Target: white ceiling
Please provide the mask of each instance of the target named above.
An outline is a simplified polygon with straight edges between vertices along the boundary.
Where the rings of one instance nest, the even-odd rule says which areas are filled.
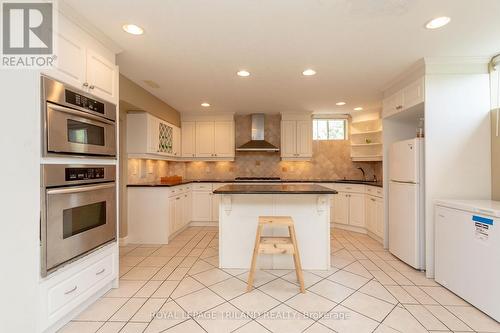
[[[66,0],[67,3],[118,44],[124,50],[118,57],[119,71],[181,112],[254,112],[351,111],[354,106],[362,106],[366,109],[378,109],[381,104],[382,90],[389,81],[423,57],[446,56],[490,56],[500,51],[500,0],[206,0]],[[429,19],[444,15],[452,17],[451,23],[442,29],[432,31],[422,28]],[[143,36],[135,36],[124,33],[121,27],[126,23],[138,24],[146,30]],[[305,77],[300,74],[306,67],[317,70],[317,76]],[[252,75],[246,78],[235,76],[239,69],[247,69]],[[151,80],[159,84],[159,88],[149,88],[143,80]],[[207,110],[199,105],[208,101],[212,106]],[[337,101],[347,101],[344,107],[335,106]]]

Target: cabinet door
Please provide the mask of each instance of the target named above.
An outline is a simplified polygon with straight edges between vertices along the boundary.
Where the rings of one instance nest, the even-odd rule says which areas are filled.
[[[373,233],[376,233],[376,219],[375,202],[375,198],[369,195],[366,195],[365,202],[365,218],[366,226],[367,230]]]
[[[230,157],[234,156],[234,140],[233,121],[214,121],[214,153],[216,157]]]
[[[296,147],[297,153],[299,157],[312,157],[312,121],[307,120],[305,121],[297,121],[296,128]]]
[[[148,138],[148,152],[151,153],[155,153],[153,154],[159,153],[160,149],[159,150],[160,145],[159,138],[160,137],[159,132],[160,121],[159,119],[148,114],[147,116]]]
[[[183,210],[184,200],[182,195],[180,195],[175,198],[175,231],[177,231],[183,227],[183,221],[184,223],[183,216]]]
[[[384,237],[384,203],[383,199],[377,198],[376,197],[374,202],[375,222],[375,231],[374,233],[378,236],[382,238]]]
[[[214,157],[214,122],[196,122],[196,157]]]
[[[349,193],[349,224],[353,226],[360,227],[365,227],[365,205],[364,194],[354,193]]]
[[[192,221],[211,221],[212,201],[211,191],[193,191],[192,196]]]
[[[175,156],[177,157],[181,155],[181,131],[179,127],[175,126],[173,126],[173,151],[172,149],[173,156]]]
[[[184,225],[186,225],[190,223],[192,219],[192,193],[193,192],[189,191],[185,193],[184,194],[184,204],[183,208],[184,212],[183,218],[184,216]]]
[[[58,44],[58,56],[55,63],[55,69],[47,71],[50,75],[79,89],[87,89],[84,85],[86,82],[86,56],[85,49],[80,41],[67,37],[59,31],[55,36]]]
[[[423,78],[421,78],[409,85],[403,89],[403,108],[406,109],[416,105],[420,103],[424,102],[424,82]]]
[[[176,197],[170,197],[168,201],[169,212],[168,223],[169,223],[168,227],[169,231],[169,235],[172,235],[176,230],[175,215],[176,217],[175,211],[175,207]]]
[[[86,63],[87,81],[89,84],[89,92],[97,96],[112,102],[116,104],[117,90],[116,73],[117,69],[115,65],[97,53],[90,49],[87,49],[87,59]]]
[[[383,100],[383,118],[389,117],[390,116],[403,110],[403,95],[402,91],[399,91],[394,94],[388,97]]]
[[[334,195],[333,202],[332,214],[334,223],[343,224],[348,224],[349,220],[349,193],[339,192],[338,194]]]
[[[196,135],[196,122],[182,122],[181,127],[181,143],[182,157],[195,157],[196,149],[196,141],[195,143]]]
[[[220,221],[219,220],[219,211],[220,195],[215,194],[211,194],[212,200],[212,212],[211,217],[212,215],[211,221],[216,222]]]
[[[297,157],[297,126],[296,121],[290,121],[286,120],[281,122],[281,157]]]

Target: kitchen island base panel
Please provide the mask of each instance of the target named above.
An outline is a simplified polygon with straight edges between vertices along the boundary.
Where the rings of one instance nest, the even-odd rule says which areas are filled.
[[[326,270],[330,268],[330,195],[320,194],[225,194],[221,196],[219,211],[219,260],[221,268],[232,269],[249,269],[252,257],[259,216],[291,216],[294,221],[298,245],[302,263],[302,268],[308,270]],[[260,255],[257,262],[257,269],[294,269],[293,257],[280,255]],[[288,236],[288,227],[263,228],[263,236]]]

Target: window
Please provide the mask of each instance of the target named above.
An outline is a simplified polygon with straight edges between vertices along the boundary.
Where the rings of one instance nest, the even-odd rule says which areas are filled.
[[[347,119],[313,119],[313,140],[347,140]]]

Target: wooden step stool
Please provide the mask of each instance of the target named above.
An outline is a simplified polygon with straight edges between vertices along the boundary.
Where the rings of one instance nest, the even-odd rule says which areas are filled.
[[[253,255],[248,280],[247,292],[251,291],[253,287],[257,257],[260,254],[289,254],[293,255],[297,279],[299,281],[301,293],[305,293],[304,283],[302,269],[293,220],[290,216],[260,216],[259,218],[257,231]],[[289,237],[273,237],[261,236],[264,225],[279,226],[288,226]]]

